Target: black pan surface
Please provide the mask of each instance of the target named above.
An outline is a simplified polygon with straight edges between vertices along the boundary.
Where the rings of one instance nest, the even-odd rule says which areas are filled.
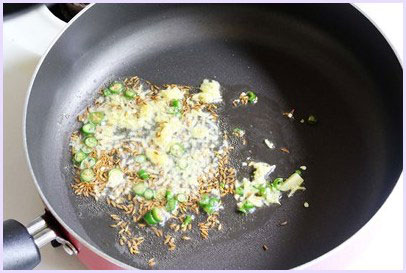
[[[27,107],[25,132],[29,159],[40,191],[50,209],[65,226],[80,238],[106,255],[131,267],[148,268],[147,260],[155,256],[157,269],[288,269],[307,262],[336,247],[356,232],[374,215],[393,189],[402,169],[402,69],[393,51],[377,29],[357,9],[345,4],[268,4],[264,5],[184,4],[95,4],[72,23],[51,48],[40,67],[33,83]],[[286,177],[303,164],[309,169],[304,173],[306,192],[297,192],[293,198],[284,198],[280,207],[272,206],[245,217],[235,214],[232,197],[226,200],[226,209],[221,212],[223,231],[210,233],[210,240],[200,240],[196,230],[190,243],[179,243],[175,252],[169,252],[159,239],[151,234],[141,248],[142,254],[134,257],[119,245],[108,215],[117,211],[87,199],[74,196],[69,186],[72,181],[68,143],[71,132],[79,126],[74,117],[94,98],[96,89],[109,80],[129,75],[137,75],[158,84],[173,83],[198,86],[203,78],[215,79],[223,85],[226,107],[223,114],[231,128],[237,126],[246,129],[248,145],[235,154],[237,159],[251,158],[278,165],[273,175]],[[255,90],[260,98],[257,105],[245,108],[231,108],[231,101],[247,89]],[[263,143],[264,138],[271,139],[279,147],[288,147],[290,154],[268,149]],[[320,121],[315,127],[298,122],[310,114],[316,114]],[[296,121],[291,121],[281,114],[295,108]],[[305,200],[311,205],[308,209],[302,207]],[[248,175],[243,169],[238,178]],[[269,247],[266,252],[261,247],[265,244]],[[287,220],[285,227],[278,225]]]

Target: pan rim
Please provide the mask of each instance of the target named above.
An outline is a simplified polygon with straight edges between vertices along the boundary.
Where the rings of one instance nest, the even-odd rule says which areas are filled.
[[[108,255],[101,250],[94,246],[84,239],[66,223],[64,221],[55,211],[42,191],[40,187],[32,167],[28,152],[27,136],[26,131],[26,120],[28,108],[28,105],[33,85],[39,70],[41,67],[50,50],[54,47],[55,44],[70,26],[79,18],[90,9],[95,6],[96,3],[92,3],[86,7],[67,23],[61,32],[56,36],[47,49],[41,58],[36,67],[30,82],[26,96],[24,104],[23,117],[23,142],[25,157],[28,164],[28,168],[41,199],[45,204],[45,206],[66,231],[76,239],[82,245],[92,251],[99,256],[116,265],[124,269],[136,269]]]
[[[370,226],[370,222],[377,217],[377,215],[382,209],[384,205],[392,194],[396,186],[399,182],[403,176],[403,168],[396,182],[388,195],[382,204],[378,209],[366,223],[359,229],[353,234],[340,244],[334,248],[327,252],[312,260],[291,269],[303,270],[307,269],[312,266],[316,264],[322,260],[330,257],[342,249],[348,246],[357,236]],[[382,30],[377,24],[377,23],[370,18],[362,9],[352,2],[350,5],[354,8],[371,23],[385,40],[388,44],[394,53],[403,71],[403,63],[398,52]]]
[[[25,156],[29,171],[39,194],[46,207],[65,230],[77,240],[82,245],[104,259],[123,269],[137,269],[112,257],[93,245],[83,238],[66,223],[63,220],[55,211],[42,191],[40,187],[31,164],[28,152],[27,136],[26,131],[26,120],[28,109],[28,105],[33,85],[39,71],[50,50],[54,47],[55,44],[65,32],[74,22],[90,9],[94,7],[97,3],[91,3],[76,15],[72,20],[68,22],[60,33],[56,36],[42,56],[36,67],[31,79],[25,99],[23,113],[23,143]],[[301,265],[291,268],[292,269],[304,269],[332,255],[337,252],[346,245],[358,234],[366,227],[382,208],[387,201],[403,174],[403,168],[396,182],[390,192],[386,197],[383,203],[367,222],[353,234],[338,245],[321,255]],[[358,7],[354,4],[350,3],[344,3],[355,9],[371,23],[375,27],[385,40],[395,55],[400,66],[403,71],[403,64],[398,53],[379,27]]]

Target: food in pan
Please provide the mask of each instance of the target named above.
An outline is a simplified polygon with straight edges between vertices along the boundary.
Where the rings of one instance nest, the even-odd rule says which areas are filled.
[[[296,191],[305,189],[302,185],[304,181],[299,170],[286,179],[278,177],[271,179],[271,175],[276,166],[269,163],[252,160],[245,166],[252,169],[252,178],[238,177],[237,170],[229,161],[230,153],[234,148],[229,140],[229,134],[244,139],[245,130],[236,127],[230,132],[225,131],[217,110],[224,105],[221,86],[217,81],[204,79],[199,88],[171,84],[160,86],[154,85],[135,76],[121,81],[115,81],[100,91],[93,104],[87,107],[78,117],[82,127],[72,134],[70,142],[75,173],[74,191],[77,195],[92,196],[97,202],[105,202],[121,211],[110,216],[116,223],[112,226],[120,229],[120,245],[127,245],[131,253],[137,254],[144,237],[136,237],[131,229],[151,229],[159,237],[164,237],[164,243],[173,251],[176,247],[173,235],[164,235],[159,226],[181,232],[188,232],[194,227],[199,227],[202,239],[208,238],[208,229],[221,229],[220,215],[224,205],[222,198],[229,194],[234,196],[236,209],[236,213],[249,214],[259,208],[273,204],[280,204],[282,193],[287,192],[290,198]],[[257,95],[251,91],[240,95],[239,104],[255,104],[258,100]],[[197,216],[204,217],[203,222],[196,223]],[[187,241],[188,236],[183,234],[182,239]]]

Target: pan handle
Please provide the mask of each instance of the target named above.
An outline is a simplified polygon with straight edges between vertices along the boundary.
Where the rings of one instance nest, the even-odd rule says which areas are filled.
[[[65,251],[70,255],[76,255],[78,252],[76,248],[68,241],[58,236],[56,232],[49,227],[43,216],[40,216],[30,223],[27,227],[15,220],[10,219],[3,222],[3,269],[10,270],[33,269],[40,263],[41,259],[40,248],[45,245],[51,242],[58,245],[62,245]]]

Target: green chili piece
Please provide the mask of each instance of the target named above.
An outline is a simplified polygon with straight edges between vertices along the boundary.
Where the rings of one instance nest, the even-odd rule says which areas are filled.
[[[149,178],[149,174],[143,169],[139,170],[137,173],[138,177],[144,180],[150,179]]]
[[[125,97],[130,98],[128,99],[133,99],[136,95],[136,93],[133,89],[127,88],[124,93]]]
[[[168,199],[166,205],[166,210],[169,212],[173,212],[176,208],[178,203],[177,200],[172,198],[173,199]]]
[[[236,194],[241,196],[244,195],[244,191],[243,187],[239,186],[241,187],[237,187],[235,190]]]
[[[145,192],[147,188],[145,184],[142,182],[143,183],[139,183],[135,184],[132,188],[132,190],[136,195],[143,196],[144,196],[144,192]]]
[[[109,88],[110,92],[114,94],[118,94],[124,91],[124,84],[123,84],[120,82],[116,81],[111,84],[110,84]]]
[[[173,100],[170,102],[170,106],[178,108],[182,107],[181,106],[181,104],[180,100],[175,100],[177,99]]]
[[[82,128],[82,132],[86,135],[90,135],[95,133],[96,131],[96,126],[94,124],[90,123],[85,123],[87,124],[84,124]]]
[[[238,209],[241,213],[242,211],[245,215],[246,214],[252,209],[255,207],[252,203],[247,200],[242,204],[242,206]]]
[[[78,152],[74,155],[74,158],[73,158],[76,163],[81,163],[87,156],[87,154],[83,153],[85,152],[80,151]]]
[[[100,124],[104,118],[104,116],[105,116],[103,112],[91,112],[88,117],[90,122],[96,125]]]
[[[107,88],[103,90],[103,95],[106,97],[111,95],[112,94],[110,90]]]
[[[93,150],[94,149],[85,145],[81,148],[82,149],[80,150],[86,154],[90,154]]]
[[[182,227],[187,227],[192,221],[193,220],[191,216],[189,215],[187,215],[184,220],[182,224]]]
[[[155,195],[155,191],[151,189],[150,190],[149,188],[145,190],[144,195],[145,199],[149,200],[154,199]]]
[[[92,137],[87,137],[84,141],[85,145],[91,148],[95,148],[93,147],[97,146],[98,142],[96,138]]]
[[[151,211],[148,211],[144,216],[143,218],[145,222],[149,225],[154,225],[158,223],[159,222],[155,220],[153,216]]]
[[[206,204],[201,205],[203,209],[207,214],[211,214],[217,210],[218,204],[220,200],[219,199],[215,197],[211,197]]]
[[[258,188],[258,195],[263,196],[264,196],[266,191],[266,187],[262,185]]]
[[[151,211],[152,213],[153,218],[158,222],[162,222],[164,220],[164,216],[162,210],[159,208],[154,207]]]
[[[210,197],[206,194],[204,195],[202,195],[200,200],[199,203],[200,206],[203,206],[208,204],[210,200]]]
[[[276,190],[280,189],[279,188],[279,185],[285,180],[282,178],[277,178],[271,183],[271,187]]]
[[[172,192],[168,190],[167,189],[165,196],[167,200],[175,198],[174,197],[174,196],[173,192]]]
[[[182,106],[182,104],[180,100],[175,100],[177,99],[173,100],[169,103],[170,107],[168,111],[169,114],[173,114],[175,115],[181,112]]]
[[[86,182],[91,182],[95,179],[95,175],[92,169],[85,169],[81,172],[80,177],[81,181]]]
[[[254,92],[251,91],[247,92],[248,100],[251,104],[252,104],[256,103],[258,99],[256,94]]]
[[[82,161],[80,165],[80,169],[85,169],[92,168],[96,163],[96,159],[92,157],[88,157],[86,158]]]

